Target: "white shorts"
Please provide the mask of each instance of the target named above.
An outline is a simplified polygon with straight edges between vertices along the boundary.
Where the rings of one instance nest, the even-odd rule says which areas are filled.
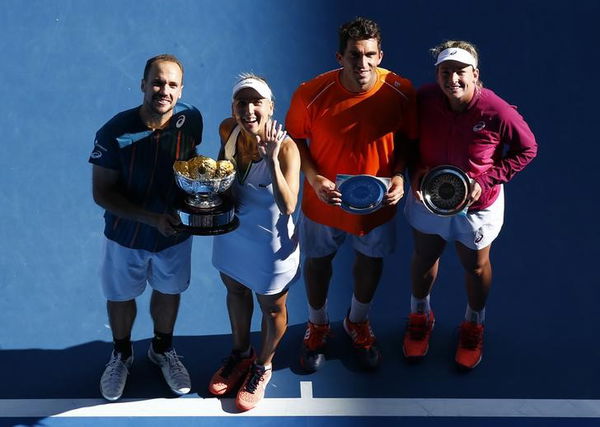
[[[151,252],[146,250],[126,248],[109,239],[105,239],[104,258],[101,269],[101,277],[103,292],[108,301],[128,301],[141,295],[144,291],[147,283],[154,289],[164,294],[179,294],[187,289],[190,283],[192,238],[189,238],[183,242],[158,252]]]
[[[379,226],[372,230],[364,236],[357,236],[339,229],[317,223],[308,218],[302,213],[296,228],[299,230],[300,250],[306,257],[313,258],[318,258],[330,255],[337,251],[345,240],[346,236],[352,237],[352,245],[355,250],[367,256],[381,258],[392,253],[395,248],[395,220],[393,219]]]
[[[494,203],[485,209],[466,213],[460,213],[452,216],[444,217],[433,214],[419,201],[412,195],[412,190],[408,191],[404,212],[408,223],[416,230],[426,234],[433,234],[438,235],[447,241],[458,241],[473,250],[479,250],[489,246],[498,235],[503,225],[504,209],[504,193],[502,185],[498,197]]]

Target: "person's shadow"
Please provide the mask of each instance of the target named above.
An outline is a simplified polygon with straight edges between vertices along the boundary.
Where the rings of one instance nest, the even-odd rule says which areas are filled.
[[[300,398],[300,381],[310,381],[314,387],[314,397],[383,398],[412,398],[416,397],[443,398],[563,398],[580,399],[599,398],[595,381],[572,381],[576,368],[557,364],[556,358],[546,353],[541,342],[524,352],[520,335],[505,325],[490,327],[486,334],[486,354],[480,366],[466,374],[457,371],[452,363],[456,340],[456,325],[446,319],[447,315],[441,309],[427,359],[415,365],[407,363],[402,359],[402,320],[392,313],[374,317],[378,340],[383,356],[380,368],[373,372],[362,372],[354,356],[351,344],[340,321],[332,322],[333,336],[329,340],[327,362],[318,373],[306,373],[300,368],[299,355],[306,324],[290,325],[277,350],[273,363],[274,374],[268,386],[266,398]],[[61,350],[37,349],[0,350],[1,379],[0,386],[0,400],[6,406],[11,401],[20,406],[40,404],[35,399],[57,400],[53,406],[25,412],[41,413],[39,417],[29,416],[23,424],[23,414],[16,414],[21,425],[35,425],[38,420],[78,408],[106,404],[99,391],[99,380],[112,350],[112,343],[93,341]],[[175,336],[175,346],[191,376],[192,386],[190,394],[182,398],[214,398],[207,390],[209,380],[231,350],[231,335],[225,334],[208,336]],[[134,364],[123,395],[123,400],[132,401],[159,398],[178,398],[167,386],[158,367],[148,360],[146,354],[151,340],[134,341]],[[223,412],[237,413],[233,396],[219,398]],[[252,344],[256,349],[260,344],[260,332],[252,332]],[[13,416],[4,412],[0,417],[0,425]]]
[[[0,351],[0,364],[4,366],[0,388],[0,399],[34,400],[32,399],[56,399],[66,401],[65,405],[57,404],[55,413],[46,413],[46,417],[79,407],[110,403],[102,398],[99,388],[99,381],[112,350],[112,342],[93,341],[65,349],[13,349]],[[175,348],[189,372],[192,380],[192,389],[188,396],[192,397],[209,398],[215,397],[208,392],[208,384],[211,377],[231,350],[231,334],[207,336],[175,336],[174,341]],[[150,339],[133,342],[134,361],[122,399],[127,401],[160,398],[177,398],[167,386],[158,367],[149,361],[146,354],[150,344]],[[289,363],[297,359],[297,350],[304,332],[304,325],[289,326],[273,361],[274,372],[292,368]],[[225,412],[239,412],[235,407],[234,396],[224,396],[220,401]],[[253,332],[251,336],[252,344],[256,349],[260,344],[260,332]],[[36,419],[28,417],[27,424],[35,425]],[[300,390],[296,385],[293,390]]]

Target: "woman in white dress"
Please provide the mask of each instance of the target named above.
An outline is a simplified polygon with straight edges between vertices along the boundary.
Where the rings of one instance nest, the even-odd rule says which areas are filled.
[[[242,74],[233,89],[232,100],[232,116],[221,123],[219,130],[222,145],[219,157],[233,161],[236,167],[236,178],[231,188],[240,225],[235,231],[213,237],[213,264],[219,271],[227,290],[227,307],[232,328],[233,348],[231,353],[211,379],[208,391],[217,396],[237,392],[236,405],[241,410],[251,409],[263,398],[266,386],[271,377],[273,355],[287,327],[286,299],[289,286],[299,277],[299,253],[291,214],[295,211],[299,192],[300,156],[295,143],[272,117],[274,110],[272,91],[264,79],[252,74]],[[254,291],[262,312],[261,348],[256,353],[249,344]]]

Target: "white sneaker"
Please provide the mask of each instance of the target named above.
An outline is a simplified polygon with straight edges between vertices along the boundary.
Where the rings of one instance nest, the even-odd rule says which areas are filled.
[[[153,348],[151,343],[148,352],[148,358],[154,363],[159,366],[167,383],[173,392],[179,395],[183,395],[189,393],[191,389],[191,382],[189,374],[187,370],[180,360],[181,356],[177,355],[174,348],[169,351],[162,354],[154,352]]]
[[[125,387],[128,374],[133,362],[133,353],[128,359],[124,361],[121,358],[121,354],[113,351],[101,378],[100,385],[100,390],[103,397],[110,401],[118,400],[122,395]]]

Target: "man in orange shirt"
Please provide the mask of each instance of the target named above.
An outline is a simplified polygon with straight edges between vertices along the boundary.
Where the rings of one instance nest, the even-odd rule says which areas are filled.
[[[354,286],[350,310],[344,320],[344,328],[351,338],[361,365],[368,369],[377,368],[381,357],[368,318],[368,313],[381,275],[384,257],[393,251],[395,243],[395,224],[393,220],[398,202],[404,194],[404,173],[409,141],[415,138],[415,91],[410,81],[378,66],[382,62],[381,37],[378,25],[370,20],[360,17],[342,26],[339,31],[340,43],[336,58],[341,68],[330,71],[300,85],[294,94],[286,119],[286,128],[298,145],[305,179],[302,206],[303,215],[299,224],[301,248],[305,256],[304,274],[309,307],[309,319],[300,360],[304,370],[315,371],[324,364],[326,342],[330,329],[326,303],[334,256],[346,237],[351,236],[356,254],[353,270]],[[375,212],[360,215],[342,210],[342,195],[336,184],[337,174],[352,175],[365,174],[390,178],[390,184],[382,202],[383,207]]]

